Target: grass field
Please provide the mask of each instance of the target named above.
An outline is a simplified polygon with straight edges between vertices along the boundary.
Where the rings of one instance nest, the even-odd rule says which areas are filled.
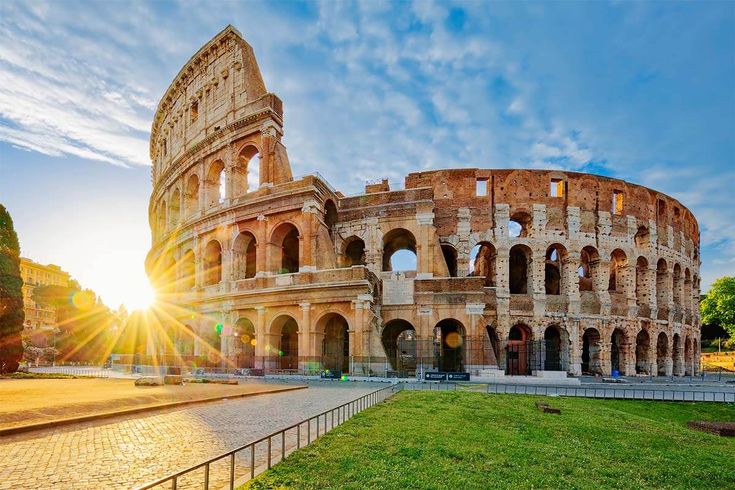
[[[362,413],[254,480],[246,488],[297,488],[311,489],[334,488],[427,488],[476,489],[499,488],[735,488],[735,440],[693,431],[685,426],[690,419],[735,421],[735,407],[718,404],[657,402],[538,397],[457,392],[419,392],[403,391],[383,404]],[[538,412],[533,403],[539,398],[562,410],[561,416]]]

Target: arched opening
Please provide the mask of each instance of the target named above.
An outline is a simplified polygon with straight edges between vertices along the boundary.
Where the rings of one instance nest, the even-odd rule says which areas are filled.
[[[347,241],[344,251],[344,257],[345,265],[348,267],[360,265],[366,265],[365,244],[362,239],[355,237],[350,237]]]
[[[624,269],[627,265],[627,256],[621,249],[615,249],[612,253],[610,258],[608,292],[623,293],[624,291]]]
[[[490,242],[480,242],[471,249],[469,267],[469,275],[475,277],[484,277],[484,286],[488,287],[492,287],[496,285],[496,259],[497,253],[495,248]]]
[[[650,316],[649,305],[649,299],[648,297],[650,288],[648,286],[648,262],[645,257],[641,256],[637,258],[636,267],[636,283],[635,287],[636,295],[636,303],[639,309],[639,316]]]
[[[621,374],[625,374],[625,358],[626,336],[623,330],[616,328],[613,332],[611,338],[611,374],[614,376]]]
[[[579,287],[579,291],[594,291],[593,274],[593,270],[599,262],[599,255],[596,249],[590,246],[585,246],[580,253],[580,264],[578,270],[578,274],[579,278],[578,283]]]
[[[547,295],[560,295],[562,292],[562,282],[563,260],[566,255],[566,250],[561,244],[554,244],[547,248],[545,260],[545,291]]]
[[[240,195],[257,190],[260,184],[259,174],[260,172],[260,156],[257,148],[251,144],[242,149],[238,157],[238,171],[242,176],[241,181],[238,186],[239,187],[235,192]]]
[[[531,261],[531,251],[529,247],[525,245],[515,245],[510,249],[509,268],[509,285],[511,294],[529,294],[528,285],[529,273]]]
[[[446,319],[439,322],[434,328],[434,367],[441,372],[463,372],[464,366],[463,352],[464,336],[464,327],[459,321],[452,319]]]
[[[636,234],[634,240],[636,248],[647,248],[650,244],[650,234],[648,228],[645,226],[639,226]]]
[[[252,278],[256,276],[257,249],[255,236],[249,232],[240,232],[234,241],[233,246],[233,269],[235,280]]]
[[[448,244],[441,244],[441,251],[448,269],[449,277],[457,277],[457,253],[456,249],[452,246]]]
[[[666,316],[668,316],[668,298],[669,292],[668,267],[666,262],[664,259],[660,259],[657,263],[656,280],[656,293],[657,305],[659,312],[659,318]]]
[[[684,369],[685,375],[689,376],[693,375],[693,366],[692,362],[693,356],[693,350],[691,338],[688,335],[685,340],[684,351]]]
[[[236,365],[241,368],[255,368],[255,356],[256,336],[254,326],[250,320],[246,318],[241,318],[235,324],[233,328],[233,340],[234,354],[236,357]]]
[[[175,189],[173,193],[172,193],[169,210],[169,221],[170,227],[174,228],[178,225],[180,218],[180,207],[181,195],[179,189]]]
[[[636,336],[636,374],[650,374],[650,363],[649,359],[650,339],[648,332],[642,329]]]
[[[589,328],[584,331],[583,338],[582,360],[581,367],[583,374],[602,375],[601,356],[601,337],[598,330],[594,328]]]
[[[397,372],[399,376],[403,377],[415,374],[417,360],[416,331],[412,324],[407,321],[400,319],[395,319],[386,323],[381,334],[381,340],[391,369]]]
[[[317,329],[323,333],[322,346],[322,355],[321,362],[323,370],[338,371],[345,373],[350,372],[349,332],[348,321],[342,316],[335,313],[331,313],[324,316],[317,325]]]
[[[295,273],[299,271],[299,233],[296,227],[290,223],[283,223],[274,230],[272,235],[271,242],[278,250],[276,262],[276,272],[281,274],[290,273]]]
[[[181,262],[181,283],[183,291],[188,291],[194,289],[196,282],[196,275],[195,256],[193,250],[187,250],[183,255]]]
[[[673,350],[672,354],[673,366],[673,375],[679,376],[683,374],[682,358],[681,345],[681,340],[680,336],[677,332],[673,337]]]
[[[668,339],[665,333],[661,332],[658,337],[657,342],[656,350],[657,358],[657,374],[660,376],[665,376],[667,373],[668,347]]]
[[[278,357],[277,362],[278,369],[285,370],[297,370],[299,361],[298,336],[298,326],[296,321],[291,317],[287,315],[282,315],[273,322],[271,329],[272,333],[278,334],[279,338],[278,349],[276,353]]]
[[[185,203],[185,211],[187,216],[190,216],[198,210],[199,204],[199,176],[193,173],[189,178],[186,187],[184,199]]]
[[[416,241],[414,235],[409,231],[401,228],[392,230],[384,236],[383,243],[383,271],[413,271],[417,270],[417,254]]]
[[[225,195],[226,180],[225,178],[224,163],[220,160],[216,160],[210,164],[205,181],[205,200],[207,209],[218,205],[224,201]]]
[[[509,375],[527,375],[531,374],[530,355],[530,347],[532,338],[532,334],[530,328],[523,324],[517,324],[510,329],[508,339],[506,350],[506,373]]]
[[[532,221],[531,215],[525,212],[516,212],[510,218],[508,228],[508,233],[509,237],[513,237],[520,238],[528,236]]]
[[[220,283],[222,279],[222,249],[220,244],[217,240],[212,240],[206,245],[204,253],[204,285],[207,286]]]
[[[329,234],[330,238],[334,241],[335,226],[337,222],[338,218],[338,214],[337,209],[335,203],[330,199],[326,199],[324,206],[324,222]]]
[[[563,371],[562,354],[562,338],[560,328],[554,325],[553,325],[546,328],[544,332],[544,370],[549,371]]]

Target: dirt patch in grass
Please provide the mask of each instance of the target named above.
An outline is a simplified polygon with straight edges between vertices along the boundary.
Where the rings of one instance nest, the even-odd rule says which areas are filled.
[[[165,386],[145,387],[135,386],[133,379],[80,379],[0,379],[0,429],[75,417],[157,405],[164,403],[190,401],[223,396],[238,396],[243,394],[272,391],[284,388],[276,385],[250,383],[239,385],[199,384],[185,384],[181,386]]]

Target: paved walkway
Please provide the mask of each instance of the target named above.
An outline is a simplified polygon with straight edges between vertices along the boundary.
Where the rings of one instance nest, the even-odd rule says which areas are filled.
[[[253,440],[370,392],[385,385],[356,383],[315,386],[303,390],[239,400],[232,400],[144,415],[124,417],[0,438],[0,486],[1,490],[60,488],[70,489],[129,488],[158,478]]]

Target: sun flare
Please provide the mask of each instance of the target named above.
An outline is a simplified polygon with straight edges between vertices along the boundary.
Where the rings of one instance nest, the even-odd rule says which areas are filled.
[[[145,310],[151,307],[154,303],[156,299],[156,293],[153,287],[147,282],[146,283],[127,292],[124,304],[129,311],[138,310]]]

